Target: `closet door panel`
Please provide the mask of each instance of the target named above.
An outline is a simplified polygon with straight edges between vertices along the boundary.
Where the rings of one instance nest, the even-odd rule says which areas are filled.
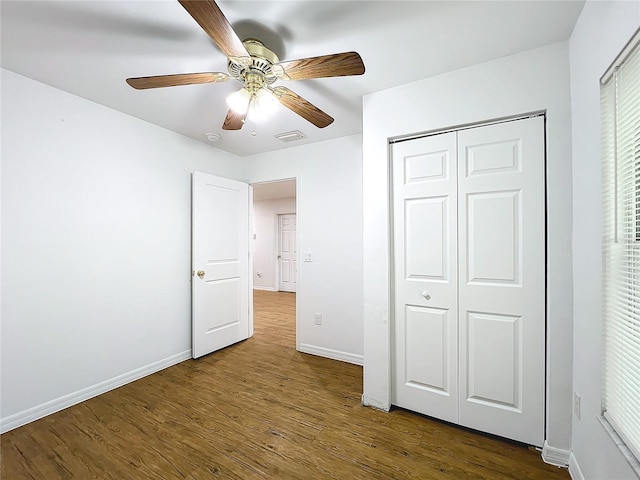
[[[461,425],[542,447],[544,435],[545,309],[544,146],[544,122],[542,116],[528,119],[458,131],[459,276],[460,362],[459,412]]]
[[[441,135],[399,143],[393,146],[393,157],[394,291],[393,367],[392,404],[453,422],[458,422],[458,373],[457,250],[456,137],[455,133]]]
[[[519,285],[520,281],[522,254],[520,219],[521,211],[521,199],[520,190],[505,190],[507,191],[475,193],[467,195],[467,250],[466,254],[467,262],[467,282],[476,285]]]

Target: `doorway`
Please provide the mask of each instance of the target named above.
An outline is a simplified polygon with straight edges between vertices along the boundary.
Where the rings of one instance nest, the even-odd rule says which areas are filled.
[[[297,196],[296,179],[292,178],[253,184],[251,251],[253,260],[252,282],[254,293],[254,310],[256,319],[260,318],[256,309],[265,308],[283,309],[278,316],[283,321],[295,321],[296,341],[297,348],[297,306],[296,297],[298,288],[297,275],[297,237]],[[292,304],[296,314],[292,316],[291,311]]]

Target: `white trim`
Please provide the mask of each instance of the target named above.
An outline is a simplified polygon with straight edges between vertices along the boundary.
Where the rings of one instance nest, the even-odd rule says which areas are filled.
[[[606,411],[605,414],[598,417],[600,423],[627,461],[638,477],[640,478],[640,461],[629,447],[627,443],[616,428],[611,424],[606,416]]]
[[[296,239],[295,237],[297,255],[296,260],[298,268],[296,282],[296,349],[300,350],[300,339],[301,335],[300,320],[301,301],[297,300],[302,297],[298,295],[303,292],[301,278],[301,270],[300,266],[301,254],[301,222],[297,222],[299,218],[304,218],[302,214],[302,182],[301,175],[299,174],[295,177],[296,183],[296,195],[295,199],[296,203]]]
[[[406,135],[394,137],[389,139],[389,145],[422,138],[444,134],[445,133],[454,132],[486,126],[526,119],[541,116],[546,117],[546,110],[540,110],[532,112],[508,116],[465,124],[432,130],[416,134]]]
[[[279,252],[279,245],[280,241],[279,236],[279,228],[280,230],[279,221],[279,214],[275,212],[273,214],[273,247],[272,256],[274,287],[274,291],[279,291],[280,283],[280,271],[278,258]]]
[[[375,398],[369,397],[363,394],[362,397],[362,405],[365,406],[374,408],[380,410],[386,411],[386,412],[390,411],[390,405],[388,404],[384,404],[380,402],[378,402]]]
[[[253,288],[254,290],[258,290],[274,292],[278,291],[276,288],[272,287],[262,286],[258,286],[254,285]]]
[[[545,439],[542,451],[542,458],[545,463],[560,467],[564,467],[565,468],[569,466],[571,451],[562,449],[550,446]]]
[[[586,480],[578,464],[573,452],[571,452],[569,462],[569,473],[572,479],[573,480]]]
[[[248,244],[248,258],[247,273],[249,281],[248,288],[248,337],[251,338],[254,334],[254,280],[253,276],[254,272],[253,242],[254,232],[254,216],[253,185],[248,184]],[[192,317],[192,325],[193,323],[193,315]]]
[[[0,433],[5,433],[11,430],[97,396],[174,365],[191,358],[191,350],[185,351],[117,376],[110,379],[36,406],[10,416],[0,419]]]
[[[319,356],[362,366],[363,364],[363,356],[346,352],[326,348],[302,343],[300,343],[299,350],[300,352]]]

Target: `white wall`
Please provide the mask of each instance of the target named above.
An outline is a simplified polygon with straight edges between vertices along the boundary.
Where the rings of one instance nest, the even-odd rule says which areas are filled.
[[[298,276],[297,295],[298,321],[299,350],[355,363],[362,363],[362,189],[362,136],[356,135],[243,158],[248,182],[255,183],[297,177]],[[312,262],[301,262],[302,251],[312,251]],[[323,326],[314,325],[314,312],[323,314]]]
[[[190,357],[190,174],[194,169],[239,179],[240,175],[237,158],[206,145],[2,69],[2,244],[1,407],[2,429],[10,428],[139,376]]]
[[[366,96],[364,102],[363,162],[364,286],[364,403],[386,409],[390,404],[390,358],[389,261],[388,138],[541,110],[547,111],[548,239],[548,314],[547,443],[569,454],[571,429],[572,296],[571,255],[571,140],[568,53],[568,44],[561,43],[511,56]]]
[[[253,276],[254,288],[276,291],[278,290],[276,270],[276,258],[279,246],[277,237],[278,233],[277,214],[296,213],[296,198],[285,198],[260,201],[254,201],[253,207],[254,233],[257,237],[253,241]]]
[[[601,338],[602,330],[601,273],[601,172],[599,79],[640,25],[640,1],[602,2],[587,1],[570,40],[572,113],[573,121],[573,216],[574,338],[573,377],[574,389],[581,397],[581,419],[573,418],[573,455],[571,469],[574,478],[580,478],[579,469],[585,479],[625,479],[636,478],[626,461],[614,445],[598,420],[601,410]]]

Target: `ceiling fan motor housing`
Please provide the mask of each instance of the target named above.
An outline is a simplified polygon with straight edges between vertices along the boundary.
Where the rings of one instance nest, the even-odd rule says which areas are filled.
[[[275,82],[278,78],[273,71],[273,65],[280,63],[277,55],[269,49],[261,42],[255,39],[247,39],[242,42],[251,57],[251,65],[248,67],[240,63],[236,63],[230,58],[227,65],[230,75],[234,78],[244,83],[249,90],[260,88],[264,85],[269,85]]]

